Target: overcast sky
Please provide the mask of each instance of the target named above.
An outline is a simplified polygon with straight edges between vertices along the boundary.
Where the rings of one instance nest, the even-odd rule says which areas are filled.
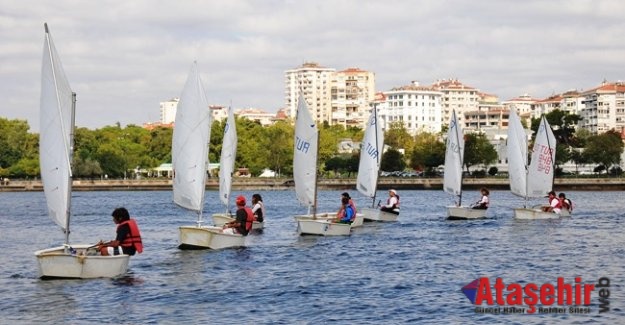
[[[166,0],[82,1],[3,1],[0,7],[0,117],[27,119],[33,131],[38,132],[41,60],[44,34],[43,23],[47,21],[72,89],[77,93],[77,125],[93,129],[119,122],[123,125],[159,121],[159,102],[179,96],[193,60],[197,60],[210,103],[238,108],[257,107],[273,113],[284,105],[284,71],[310,61],[339,70],[355,67],[375,72],[377,92],[407,84],[415,80],[426,86],[442,78],[457,78],[463,83],[506,100],[525,93],[541,98],[571,89],[590,89],[604,80],[613,81],[625,79],[625,0],[487,1],[401,0],[369,1],[347,0],[311,1],[298,0],[276,1],[211,0],[203,1]]]

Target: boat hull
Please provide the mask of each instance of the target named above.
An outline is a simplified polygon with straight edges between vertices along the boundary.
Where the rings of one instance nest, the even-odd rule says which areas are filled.
[[[464,207],[448,206],[447,209],[447,216],[448,220],[464,220],[479,219],[486,218],[486,209],[473,209],[468,207]]]
[[[398,217],[398,215],[396,214],[385,212],[378,209],[370,208],[364,208],[360,210],[363,213],[365,222],[366,221],[391,222],[397,221]]]
[[[245,246],[245,239],[246,237],[239,234],[224,234],[221,227],[205,226],[181,226],[179,229],[179,235],[180,243],[179,248],[184,249],[219,249]]]
[[[37,259],[40,278],[76,278],[80,279],[101,278],[109,278],[124,275],[127,271],[130,257],[129,255],[101,256],[92,245],[84,244],[70,246],[76,250],[76,254],[70,254],[65,252],[65,247],[61,246],[42,250],[35,252]]]
[[[212,214],[213,223],[215,226],[219,226],[220,227],[230,222],[235,220],[235,218],[223,213]],[[253,221],[252,230],[263,229],[264,227],[264,222]]]
[[[515,219],[529,220],[540,219],[555,219],[560,217],[561,215],[557,213],[549,212],[545,212],[540,209],[520,208],[516,208],[518,209],[514,209],[514,215]]]
[[[330,212],[326,213],[319,213],[315,215],[315,218],[313,218],[313,215],[299,215],[295,216],[296,221],[297,220],[332,220],[336,219],[336,213]],[[363,225],[364,221],[364,214],[360,213],[356,213],[356,217],[352,223],[351,224],[351,228],[357,227],[361,227]]]
[[[298,231],[300,235],[309,235],[332,236],[346,236],[350,235],[351,225],[349,224],[334,223],[327,219],[312,219],[311,215],[309,219],[307,215],[302,216],[295,216],[296,220],[298,223]]]

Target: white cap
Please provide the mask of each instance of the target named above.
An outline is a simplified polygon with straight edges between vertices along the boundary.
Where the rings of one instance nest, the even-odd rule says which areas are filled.
[[[390,189],[389,192],[391,192],[396,195],[397,195],[397,193],[394,189]]]

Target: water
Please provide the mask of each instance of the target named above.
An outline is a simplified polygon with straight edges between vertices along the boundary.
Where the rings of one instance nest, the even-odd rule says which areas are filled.
[[[61,232],[46,215],[44,193],[0,193],[0,299],[0,323],[119,324],[162,324],[185,323],[243,324],[344,323],[370,324],[425,323],[491,323],[509,322],[521,324],[566,323],[624,323],[625,241],[622,222],[625,212],[622,192],[567,192],[577,206],[573,217],[559,220],[517,221],[512,218],[512,208],[522,204],[522,200],[505,191],[491,192],[490,219],[473,221],[446,221],[444,206],[451,203],[450,197],[441,191],[401,191],[402,211],[398,222],[366,224],[346,238],[297,237],[296,224],[291,215],[305,213],[306,209],[297,205],[293,191],[262,191],[268,214],[264,233],[248,236],[248,248],[216,251],[182,251],[177,248],[178,226],[194,224],[195,216],[173,205],[171,192],[77,192],[73,197],[72,243],[88,243],[113,239],[115,229],[110,214],[116,206],[125,206],[138,221],[143,234],[145,253],[131,258],[129,275],[114,279],[42,281],[38,277],[34,251],[60,244],[64,238]],[[593,292],[591,312],[585,315],[506,315],[476,314],[473,306],[459,289],[482,275],[494,281],[499,276],[507,283],[555,283],[558,276],[573,284],[575,276],[581,276],[584,283],[595,283],[599,277],[610,277],[610,312],[598,314],[598,292]],[[319,195],[320,211],[337,211],[340,191],[322,191]],[[207,192],[206,212],[221,212],[216,192]],[[467,203],[479,199],[479,192],[465,194]],[[358,206],[363,207],[367,201],[351,190]],[[241,192],[249,199],[254,192]]]

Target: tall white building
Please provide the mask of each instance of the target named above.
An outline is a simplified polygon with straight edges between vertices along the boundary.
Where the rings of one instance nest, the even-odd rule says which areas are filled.
[[[588,130],[593,134],[601,134],[614,128],[618,132],[623,132],[625,129],[625,83],[621,82],[608,83],[604,82],[600,86],[581,93],[583,100],[584,107],[581,111],[582,120],[579,126]]]
[[[437,133],[442,130],[442,115],[441,102],[443,93],[430,87],[419,86],[418,82],[414,82],[410,85],[397,87],[383,93],[387,99],[382,103],[378,104],[378,110],[380,118],[385,121],[386,128],[392,123],[399,122],[403,123],[408,132],[412,135],[422,132]]]
[[[332,68],[325,68],[314,62],[308,62],[297,68],[285,71],[285,105],[287,113],[290,117],[295,117],[295,113],[297,109],[298,99],[301,93],[306,101],[312,117],[318,123],[326,121],[330,124],[331,108],[331,86],[334,74],[336,70]]]
[[[175,97],[167,101],[160,102],[160,124],[170,124],[175,121],[175,119],[179,98]]]
[[[364,128],[369,115],[369,102],[373,100],[375,92],[375,76],[373,72],[366,71],[356,68],[351,68],[337,72],[333,76],[331,90],[331,106],[330,125],[354,126]]]

